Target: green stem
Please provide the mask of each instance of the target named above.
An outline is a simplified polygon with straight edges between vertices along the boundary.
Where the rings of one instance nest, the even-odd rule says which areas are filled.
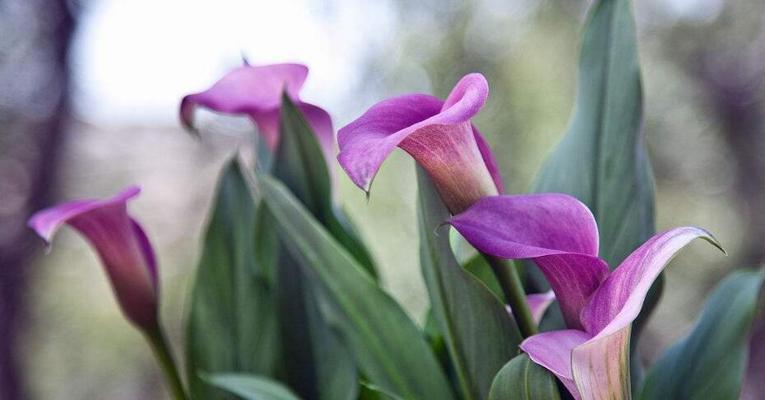
[[[161,327],[158,326],[153,332],[145,332],[145,335],[152,349],[156,359],[162,370],[167,384],[169,387],[175,400],[189,400],[184,388],[165,335]]]
[[[494,274],[498,280],[507,301],[512,309],[513,315],[518,324],[523,337],[529,337],[539,332],[527,302],[525,292],[520,279],[518,272],[513,264],[509,261],[485,254],[482,254],[491,267]]]

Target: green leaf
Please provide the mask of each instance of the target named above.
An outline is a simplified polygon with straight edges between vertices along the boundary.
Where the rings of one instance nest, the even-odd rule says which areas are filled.
[[[277,323],[274,299],[268,278],[270,266],[257,261],[265,261],[254,252],[261,236],[256,233],[258,229],[258,213],[237,161],[231,161],[225,168],[220,180],[205,237],[202,255],[198,265],[190,302],[191,308],[187,324],[187,369],[191,392],[195,398],[213,399],[224,397],[222,392],[212,388],[199,378],[198,373],[223,371],[248,372],[269,375],[275,374],[279,364]]]
[[[571,194],[587,204],[597,220],[600,234],[600,256],[608,262],[612,269],[655,232],[654,217],[654,183],[642,132],[642,88],[635,28],[629,0],[599,0],[593,6],[583,34],[578,74],[578,90],[574,113],[567,132],[552,154],[543,165],[533,187],[533,192],[557,192]],[[642,369],[636,347],[642,327],[658,301],[663,280],[659,278],[652,288],[639,319],[634,323],[632,338],[632,369],[633,388],[638,387]],[[546,290],[547,286],[538,270],[532,269],[530,275],[536,290]]]
[[[278,382],[265,377],[252,375],[240,374],[214,374],[205,378],[209,383],[234,394],[246,400],[300,400],[297,396],[286,387]]]
[[[328,400],[353,399],[358,395],[356,368],[348,351],[330,327],[318,307],[320,293],[307,278],[295,259],[286,251],[279,252],[279,267],[277,275],[277,292],[283,356],[286,369],[286,380],[302,397]],[[336,211],[333,206],[331,181],[325,159],[314,132],[300,111],[285,94],[281,109],[280,143],[273,162],[274,175],[281,180],[324,226],[329,226],[333,236],[343,238],[344,242],[370,270],[374,270],[370,259],[361,243],[337,218]],[[273,227],[275,222],[271,216],[269,226]]]
[[[322,298],[328,301],[322,306],[330,308],[335,319],[331,325],[337,327],[367,380],[384,390],[408,399],[452,399],[453,395],[448,382],[418,328],[397,303],[377,285],[370,275],[359,264],[295,198],[282,184],[265,174],[261,174],[259,185],[264,199],[275,217],[276,225],[283,244],[304,270],[310,272],[311,280],[321,287],[325,294]]]
[[[546,370],[529,359],[528,355],[524,354],[520,354],[514,358],[504,366],[494,378],[488,400],[536,400],[540,399],[551,400],[559,400],[560,396],[555,378]]]
[[[574,115],[567,133],[541,169],[534,186],[535,192],[561,192],[573,195],[589,206],[597,220],[601,239],[600,254],[613,268],[654,233],[654,187],[641,129],[642,109],[642,90],[634,23],[628,0],[602,0],[593,6],[584,34],[578,74],[578,91]]]
[[[366,248],[342,211],[333,206],[332,183],[324,155],[312,129],[301,112],[285,94],[282,99],[281,118],[281,137],[274,163],[273,175],[282,181],[306,207],[330,232],[372,275],[376,275],[371,256]]]
[[[517,327],[505,307],[485,285],[471,274],[461,268],[453,255],[449,241],[448,228],[437,231],[450,216],[425,172],[418,168],[420,255],[422,272],[427,286],[433,311],[443,334],[465,399],[485,399],[488,395],[492,378],[506,362],[517,354],[521,336]]]
[[[404,399],[392,393],[388,392],[376,385],[363,381],[361,383],[364,387],[366,389],[370,392],[376,395],[378,399],[395,400],[404,400]]]
[[[490,291],[496,297],[502,301],[504,297],[500,284],[483,255],[477,254],[468,260],[463,266],[463,268],[472,274],[476,278],[482,282]]]
[[[321,295],[301,269],[295,258],[283,250],[279,262],[278,281],[277,285],[281,339],[283,347],[282,353],[285,366],[286,382],[305,398],[331,400],[352,400],[358,395],[358,389],[356,368],[349,352],[331,329],[320,310],[318,302]]]
[[[721,400],[738,398],[747,363],[747,359],[750,331],[756,310],[763,279],[762,272],[734,272],[719,285],[707,301],[696,325],[690,335],[671,346],[650,370],[644,384],[640,398],[645,400],[664,399],[700,399]]]

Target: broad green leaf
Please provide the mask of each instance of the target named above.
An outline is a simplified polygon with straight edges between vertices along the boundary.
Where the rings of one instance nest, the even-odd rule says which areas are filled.
[[[336,326],[368,381],[386,391],[408,399],[453,399],[450,385],[419,329],[396,302],[378,286],[367,271],[319,223],[282,184],[262,173],[258,178],[262,197],[275,217],[276,226],[283,244],[304,270],[310,273],[309,279],[322,289],[325,295],[319,298],[328,300],[323,306],[331,308],[331,314],[335,319],[331,325]]]
[[[364,387],[368,391],[377,396],[378,399],[395,400],[404,400],[404,399],[392,393],[388,392],[376,385],[363,381],[361,383]]]
[[[747,359],[750,331],[757,306],[763,279],[762,272],[735,272],[718,285],[705,304],[704,309],[695,327],[689,335],[672,346],[665,353],[649,371],[644,383],[640,398],[645,400],[674,399],[678,400],[693,399],[725,400],[738,398],[747,363]]]
[[[214,374],[216,375],[206,376],[205,380],[211,384],[236,395],[246,400],[299,400],[299,397],[280,383],[266,377],[253,375],[239,374]]]
[[[504,300],[504,294],[497,279],[486,260],[481,254],[477,254],[468,260],[463,266],[463,268],[472,274],[476,278],[482,282],[499,300]]]
[[[654,183],[642,132],[642,89],[635,27],[629,0],[599,0],[593,5],[583,35],[578,74],[578,89],[574,113],[567,132],[538,174],[533,188],[533,192],[559,192],[573,195],[588,205],[597,220],[600,234],[600,256],[608,262],[612,269],[655,232],[654,217]],[[641,316],[634,325],[631,343],[633,348],[632,371],[633,387],[638,387],[642,369],[636,351],[637,338],[646,320],[658,301],[663,279],[659,279],[654,285],[643,308]],[[531,275],[537,290],[547,289],[539,272],[533,269]]]
[[[488,399],[493,400],[559,400],[560,396],[556,380],[547,370],[531,361],[527,354],[520,354],[507,363],[494,377]]]
[[[488,395],[493,376],[517,353],[521,337],[517,327],[505,307],[485,285],[471,274],[461,268],[453,255],[449,241],[448,228],[438,229],[450,216],[425,172],[418,168],[420,257],[422,271],[428,290],[432,308],[444,336],[453,366],[460,382],[463,399],[485,399]]]
[[[230,372],[244,372],[271,375],[277,370],[279,361],[279,345],[275,305],[267,271],[271,266],[259,263],[260,258],[254,253],[259,239],[257,207],[236,161],[232,161],[225,168],[219,182],[204,241],[202,255],[198,265],[190,302],[191,307],[187,325],[187,367],[191,393],[195,398],[214,399],[224,397],[223,392],[212,388],[199,378],[199,373]]]
[[[331,400],[350,400],[356,398],[358,391],[356,367],[350,354],[330,327],[318,307],[318,298],[321,294],[312,286],[296,260],[284,249],[279,260],[278,285],[277,285],[281,339],[283,346],[282,354],[285,367],[286,382],[305,398]]]
[[[332,180],[322,151],[314,133],[302,114],[285,94],[282,99],[281,118],[281,137],[273,168],[273,175],[282,181],[306,207],[330,232],[372,275],[376,275],[371,256],[344,214],[333,205]]]
[[[358,393],[356,367],[348,351],[332,331],[318,307],[319,293],[290,254],[283,249],[279,253],[279,265],[276,285],[283,356],[285,367],[285,380],[304,398],[331,400],[354,399]],[[331,181],[323,153],[312,129],[298,109],[287,96],[283,96],[280,122],[280,143],[273,161],[273,172],[311,212],[324,225],[336,228],[329,230],[345,239],[356,239],[341,227],[333,207]],[[351,241],[350,248],[361,251],[361,258],[372,271],[371,262],[360,243]],[[271,218],[268,225],[273,228],[274,222]]]
[[[560,192],[574,195],[590,207],[598,223],[601,241],[600,254],[613,268],[654,233],[654,184],[641,130],[642,108],[642,91],[634,22],[628,0],[601,0],[594,5],[584,32],[578,75],[578,90],[574,115],[567,133],[541,169],[534,186],[535,192]]]

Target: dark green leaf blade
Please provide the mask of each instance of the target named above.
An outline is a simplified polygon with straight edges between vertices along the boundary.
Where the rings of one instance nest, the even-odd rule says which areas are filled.
[[[278,338],[275,304],[268,278],[270,266],[262,263],[265,259],[258,257],[254,254],[255,244],[261,236],[256,233],[258,221],[256,207],[237,162],[232,160],[225,168],[220,179],[204,242],[202,255],[198,265],[190,302],[190,311],[187,324],[187,370],[191,393],[197,398],[213,399],[223,397],[223,393],[209,386],[198,377],[200,372],[213,373],[219,371],[249,372],[272,376],[279,367]]]
[[[437,361],[418,329],[399,305],[374,282],[371,277],[356,261],[307,211],[281,183],[262,173],[259,177],[259,185],[263,198],[273,213],[282,242],[306,271],[310,271],[312,279],[325,290],[327,302],[336,320],[332,322],[338,329],[368,381],[384,390],[408,399],[453,399],[450,386]]]
[[[300,400],[297,396],[286,387],[278,382],[265,377],[252,375],[240,374],[214,374],[216,375],[206,376],[205,380],[219,388],[223,389],[240,397],[247,400]]]
[[[517,327],[505,307],[483,283],[460,267],[452,252],[447,228],[442,229],[440,236],[436,231],[450,216],[425,172],[418,168],[420,256],[422,272],[428,289],[432,308],[443,334],[465,399],[485,399],[488,395],[493,376],[513,357],[518,354],[518,345],[522,339]]]
[[[574,115],[567,133],[543,166],[535,182],[534,192],[560,192],[574,195],[590,207],[596,217],[600,231],[601,243],[600,254],[613,268],[654,233],[654,184],[641,130],[642,108],[642,91],[635,30],[629,0],[602,0],[594,5],[584,32],[578,75],[578,91]]]
[[[746,366],[750,331],[757,306],[763,279],[762,272],[735,272],[718,285],[705,304],[704,309],[695,327],[690,335],[670,347],[654,366],[649,371],[644,383],[640,398],[645,400],[666,399],[700,399],[721,400],[738,398]]]
[[[280,130],[281,134],[280,143],[275,157],[273,175],[282,181],[306,207],[330,232],[372,275],[376,274],[370,254],[344,214],[333,206],[332,181],[324,155],[313,131],[303,115],[288,96],[284,95],[282,101]]]
[[[520,354],[507,363],[496,375],[493,381],[488,399],[491,400],[559,400],[560,396],[556,380],[547,370],[531,361],[527,354]]]
[[[356,367],[348,351],[328,325],[317,305],[318,298],[321,294],[307,278],[295,259],[283,248],[279,254],[279,267],[277,275],[277,293],[286,380],[302,397],[329,400],[354,399],[358,393]],[[324,156],[314,132],[302,113],[288,97],[283,95],[280,119],[280,143],[273,162],[274,176],[281,180],[312,214],[337,237],[342,237],[342,244],[347,244],[370,271],[374,269],[363,245],[337,219],[332,197],[332,183]],[[270,227],[276,222],[270,217]]]
[[[357,372],[349,351],[343,345],[322,314],[317,303],[322,294],[314,287],[295,259],[283,248],[279,263],[277,291],[283,362],[285,366],[285,379],[296,392],[307,398],[327,400],[353,400],[358,394]]]

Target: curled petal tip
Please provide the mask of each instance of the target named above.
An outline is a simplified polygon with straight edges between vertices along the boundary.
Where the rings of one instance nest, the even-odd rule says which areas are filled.
[[[705,240],[721,251],[724,255],[728,256],[728,253],[716,237],[710,232],[706,230],[701,228],[696,228],[699,229],[705,233],[706,234],[701,237]]]
[[[191,97],[193,95],[189,95],[184,97],[181,102],[180,111],[180,121],[182,126],[186,131],[194,136],[200,136],[198,129],[194,125],[195,105]]]

